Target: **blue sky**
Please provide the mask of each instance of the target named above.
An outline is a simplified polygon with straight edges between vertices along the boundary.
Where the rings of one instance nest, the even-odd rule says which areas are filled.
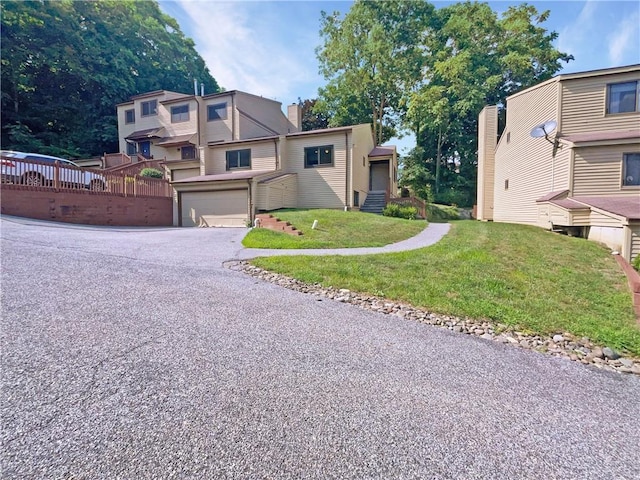
[[[352,2],[344,1],[244,1],[160,0],[160,6],[163,11],[176,19],[185,34],[194,40],[198,52],[204,59],[213,77],[227,90],[238,89],[280,101],[285,105],[296,102],[298,98],[316,98],[318,88],[327,83],[319,73],[315,49],[321,42],[319,35],[321,10],[347,12]],[[551,10],[550,19],[542,25],[548,30],[558,32],[557,48],[574,56],[575,60],[564,67],[561,73],[567,73],[640,63],[640,0],[601,1],[528,1],[540,11]],[[416,143],[411,135],[391,142],[397,145],[402,154]],[[522,2],[499,1],[488,3],[499,13]],[[453,2],[431,2],[438,8]]]

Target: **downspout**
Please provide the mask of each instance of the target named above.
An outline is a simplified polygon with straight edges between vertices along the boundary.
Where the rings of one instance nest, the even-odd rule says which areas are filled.
[[[278,149],[278,139],[276,138],[274,138],[274,144],[275,164],[275,169],[278,170],[279,170],[279,166]]]
[[[347,211],[349,206],[349,202],[350,196],[349,197],[350,189],[350,171],[349,164],[350,160],[348,144],[348,131],[345,131],[345,160],[346,164],[345,173],[345,211]]]
[[[197,137],[198,155],[199,157],[199,151],[201,144],[201,132],[200,113],[201,103],[198,97],[196,96],[195,98],[197,107],[196,111],[197,121]]]
[[[250,212],[249,221],[250,225],[253,225],[254,217],[254,211],[252,199],[252,179],[247,179],[248,188],[249,208],[249,214]]]
[[[237,140],[236,135],[236,130],[235,126],[236,122],[236,118],[235,99],[235,94],[232,94],[231,100],[232,104],[232,140]]]

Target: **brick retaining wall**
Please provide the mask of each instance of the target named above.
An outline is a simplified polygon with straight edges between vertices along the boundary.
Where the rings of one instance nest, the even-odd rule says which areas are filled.
[[[127,197],[87,191],[72,191],[54,190],[49,188],[40,190],[26,190],[20,186],[16,185],[3,184],[0,188],[0,205],[2,214],[12,215],[30,218],[80,224],[97,225],[128,226],[172,226],[172,199],[159,197]]]

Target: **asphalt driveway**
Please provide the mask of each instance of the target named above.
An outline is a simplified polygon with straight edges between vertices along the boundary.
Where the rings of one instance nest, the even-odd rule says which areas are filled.
[[[4,217],[0,221],[2,274],[1,281],[1,477],[26,479],[267,478],[640,478],[640,377],[611,372],[424,325],[287,290],[222,267],[224,261],[238,256],[245,229],[134,229],[72,226]]]

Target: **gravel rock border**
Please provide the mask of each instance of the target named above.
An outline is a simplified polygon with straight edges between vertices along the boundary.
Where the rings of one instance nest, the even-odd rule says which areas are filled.
[[[590,365],[606,370],[640,375],[640,358],[623,357],[620,353],[608,347],[603,347],[595,344],[587,337],[579,338],[568,332],[557,333],[551,336],[532,335],[515,330],[511,327],[503,324],[493,324],[486,321],[436,314],[405,304],[354,292],[346,289],[338,289],[331,287],[323,287],[318,284],[307,284],[295,279],[259,268],[244,261],[225,262],[226,267],[236,271],[240,271],[259,279],[296,291],[310,294],[340,302],[352,304],[361,308],[384,314],[392,314],[410,320],[441,327],[457,333],[462,333],[547,354]]]

